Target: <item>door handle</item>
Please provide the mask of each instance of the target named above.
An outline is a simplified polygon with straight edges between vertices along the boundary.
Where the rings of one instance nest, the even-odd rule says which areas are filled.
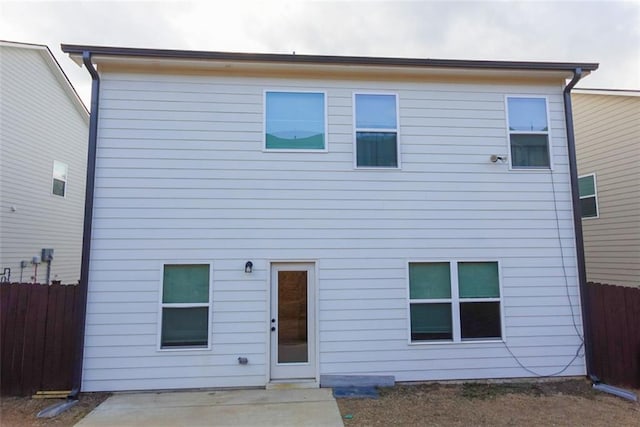
[[[272,326],[271,329],[272,332],[276,330],[276,327],[274,326]]]

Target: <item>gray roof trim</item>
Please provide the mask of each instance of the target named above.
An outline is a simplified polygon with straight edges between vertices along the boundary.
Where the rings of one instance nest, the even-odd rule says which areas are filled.
[[[548,62],[514,61],[468,60],[372,57],[281,54],[268,54],[225,52],[180,50],[133,48],[98,46],[90,46],[62,44],[60,49],[69,54],[81,54],[87,50],[93,55],[180,59],[213,60],[222,60],[244,62],[259,62],[313,64],[348,65],[413,67],[442,68],[490,69],[538,70],[547,71],[572,71],[579,67],[585,71],[594,71],[599,67],[598,63]]]

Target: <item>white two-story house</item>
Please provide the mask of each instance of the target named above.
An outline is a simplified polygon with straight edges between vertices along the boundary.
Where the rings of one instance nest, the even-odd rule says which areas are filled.
[[[94,172],[90,250],[85,260],[88,291],[82,374],[83,390],[113,390],[265,386],[280,381],[308,381],[315,385],[335,376],[392,376],[398,381],[529,377],[539,375],[583,375],[585,371],[578,260],[572,199],[571,158],[564,93],[582,76],[596,69],[598,64],[440,60],[226,53],[63,45],[63,50],[88,67],[94,78]]]

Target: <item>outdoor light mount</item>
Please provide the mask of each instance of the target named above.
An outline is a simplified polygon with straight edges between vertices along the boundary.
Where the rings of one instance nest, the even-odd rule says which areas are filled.
[[[245,273],[252,273],[253,267],[253,263],[251,261],[247,261],[245,264],[245,270],[244,268]]]

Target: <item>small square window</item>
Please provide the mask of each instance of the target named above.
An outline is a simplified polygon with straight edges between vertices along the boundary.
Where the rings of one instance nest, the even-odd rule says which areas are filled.
[[[326,150],[325,120],[325,94],[309,92],[279,92],[271,91],[265,93],[265,148],[269,150]]]
[[[380,167],[397,168],[399,164],[398,154],[399,150],[398,139],[397,95],[381,94],[356,94],[354,98],[355,106],[355,139],[356,167]]]
[[[507,115],[511,161],[512,168],[550,168],[549,130],[546,98],[537,98],[507,97]]]
[[[595,174],[591,174],[579,177],[579,183],[578,181],[580,202],[581,206],[582,218],[596,218],[599,216],[598,209]]]
[[[199,348],[208,347],[209,343],[210,279],[210,269],[208,264],[166,264],[163,270],[162,297],[161,330],[161,348]]]
[[[66,193],[66,189],[68,170],[68,166],[63,163],[58,161],[54,161],[53,172],[52,193],[58,196],[65,197]]]

